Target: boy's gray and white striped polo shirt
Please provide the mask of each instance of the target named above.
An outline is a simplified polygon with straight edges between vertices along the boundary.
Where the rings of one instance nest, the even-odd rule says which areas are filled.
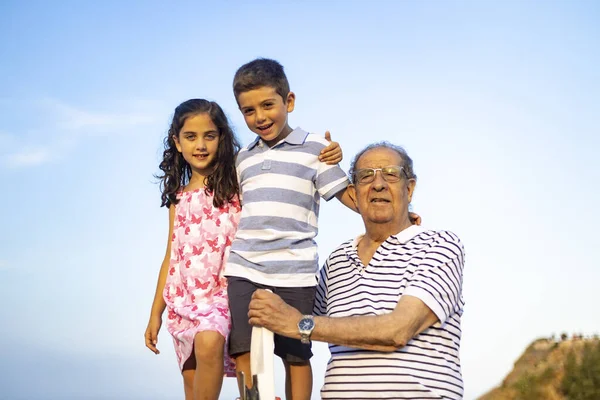
[[[426,230],[418,226],[411,226],[396,235],[392,235],[380,246],[367,266],[363,266],[356,249],[360,238],[343,243],[330,255],[319,275],[314,313],[331,317],[345,317],[387,314],[394,310],[401,296],[408,295],[419,298],[435,313],[439,321],[409,341],[407,345],[397,351],[388,353],[330,345],[331,358],[328,364],[321,394],[322,399],[365,399],[369,398],[410,399],[463,399],[463,385],[459,355],[461,332],[461,318],[464,304],[462,296],[462,277],[464,258],[463,246],[457,236],[450,232]]]
[[[236,164],[242,202],[242,211],[237,233],[233,242],[224,275],[242,277],[261,284],[284,287],[298,287],[315,286],[318,267],[317,245],[314,239],[318,232],[319,197],[329,200],[348,186],[349,180],[339,165],[330,166],[318,160],[318,155],[329,143],[323,138],[297,128],[284,139],[270,148],[259,138],[238,153]]]

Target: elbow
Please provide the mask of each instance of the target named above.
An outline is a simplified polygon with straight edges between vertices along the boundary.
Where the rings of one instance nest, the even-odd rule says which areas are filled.
[[[398,350],[406,346],[409,340],[402,332],[399,332],[395,333],[392,339],[392,345],[394,349],[394,350]]]
[[[399,337],[393,336],[395,337],[388,338],[382,341],[380,344],[366,347],[363,348],[376,351],[387,353],[393,353],[402,348],[408,343],[403,337]]]

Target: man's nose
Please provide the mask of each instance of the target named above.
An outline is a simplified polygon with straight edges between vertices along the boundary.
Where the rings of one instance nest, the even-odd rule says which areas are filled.
[[[380,191],[387,187],[388,183],[387,182],[383,177],[383,175],[382,171],[378,170],[376,171],[375,172],[374,179],[372,183],[372,187],[377,191]]]

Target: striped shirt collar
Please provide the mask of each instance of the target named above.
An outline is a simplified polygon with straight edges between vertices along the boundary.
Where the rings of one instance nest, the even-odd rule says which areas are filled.
[[[276,144],[278,144],[282,142],[286,142],[293,145],[300,145],[304,143],[309,133],[305,131],[298,127],[297,127],[284,139]],[[257,135],[256,139],[252,143],[248,145],[248,150],[250,150],[256,146],[256,145],[263,140]]]
[[[393,244],[401,245],[406,243],[419,234],[423,232],[429,230],[418,225],[412,225],[405,229],[394,235],[389,236],[385,241],[386,242]],[[359,257],[357,251],[357,247],[360,240],[365,236],[363,234],[350,241],[348,245],[345,250],[346,254],[353,264],[357,266],[361,266],[362,262]]]
[[[418,225],[412,225],[407,228],[396,234],[389,237],[388,240],[394,242],[398,244],[404,244],[406,243],[419,234],[423,232],[429,230]]]
[[[398,233],[387,238],[386,241],[388,241],[397,244],[404,244],[419,234],[423,232],[429,230],[418,225],[411,225],[411,226],[403,230]],[[356,249],[359,242],[365,236],[362,234],[357,237],[350,243],[351,247]]]

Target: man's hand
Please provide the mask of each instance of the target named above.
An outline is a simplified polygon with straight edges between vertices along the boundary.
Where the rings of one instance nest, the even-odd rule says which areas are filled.
[[[295,338],[300,338],[297,325],[303,315],[296,309],[286,303],[277,295],[265,290],[258,289],[254,293],[250,302],[248,315],[250,325],[264,327],[273,332],[285,336]]]
[[[319,156],[319,160],[329,165],[333,165],[337,164],[341,161],[343,157],[343,153],[341,148],[338,142],[331,141],[331,136],[329,131],[325,131],[325,139],[330,142],[328,146],[321,150],[321,152]]]
[[[156,354],[160,354],[160,352],[156,347],[158,340],[158,334],[160,330],[162,323],[162,318],[159,316],[151,316],[146,330],[144,335],[146,347]]]

